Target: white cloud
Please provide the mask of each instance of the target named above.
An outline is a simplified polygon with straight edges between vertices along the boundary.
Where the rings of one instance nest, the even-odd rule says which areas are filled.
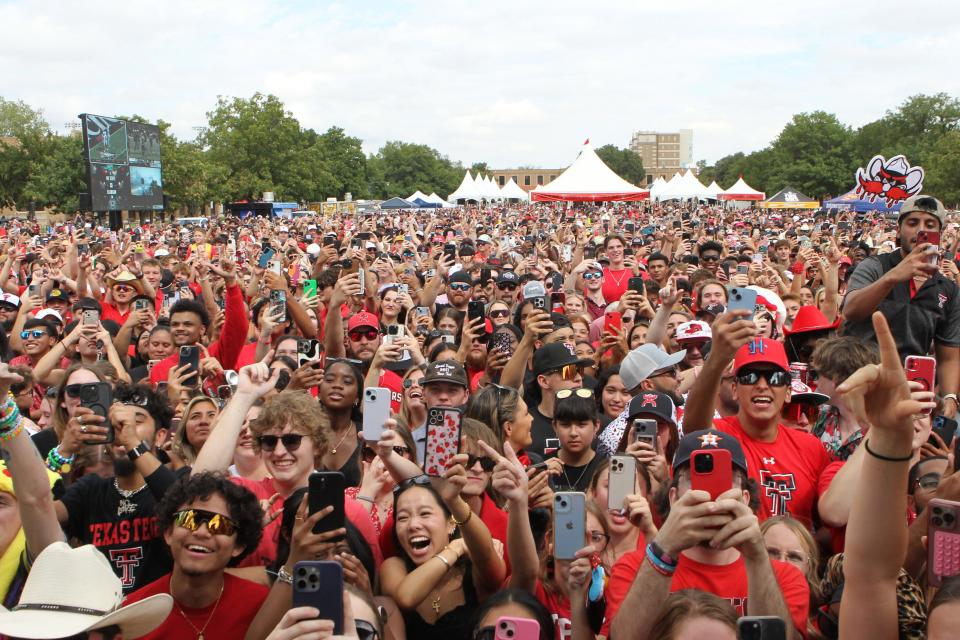
[[[323,130],[334,124],[363,139],[367,151],[394,139],[428,144],[467,164],[564,166],[584,139],[626,146],[633,130],[694,128],[695,157],[709,159],[766,145],[794,113],[824,108],[854,126],[875,119],[913,93],[944,91],[960,96],[960,82],[953,69],[960,32],[960,13],[952,3],[922,0],[905,7],[901,1],[877,0],[872,6],[813,0],[803,3],[677,1],[650,6],[630,0],[550,3],[417,1],[350,3],[168,0],[162,3],[93,1],[79,5],[51,0],[0,0],[0,23],[6,26],[0,45],[0,95],[42,107],[54,127],[73,120],[79,112],[130,114],[171,121],[178,136],[192,137],[219,95],[247,97],[257,91],[276,93],[305,126]]]

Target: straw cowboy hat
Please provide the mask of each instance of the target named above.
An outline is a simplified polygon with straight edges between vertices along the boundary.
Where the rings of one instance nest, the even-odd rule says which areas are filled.
[[[66,542],[54,542],[38,555],[27,578],[19,603],[11,610],[0,608],[0,634],[27,639],[48,639],[68,637],[92,630],[116,625],[120,627],[124,638],[136,638],[148,633],[160,625],[168,616],[173,606],[173,598],[167,594],[158,594],[127,606],[121,606],[123,598],[121,582],[102,553],[90,544],[73,549]]]
[[[144,291],[141,279],[129,271],[125,269],[115,276],[108,276],[105,278],[109,286],[112,286],[116,284],[123,284],[128,285],[136,289],[138,293],[143,294]]]

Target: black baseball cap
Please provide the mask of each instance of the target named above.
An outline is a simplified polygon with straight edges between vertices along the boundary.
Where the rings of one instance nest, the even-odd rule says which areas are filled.
[[[473,279],[470,274],[470,273],[464,270],[460,270],[450,276],[448,282],[453,283],[457,282],[470,284],[472,286],[474,283]]]
[[[593,364],[592,360],[579,358],[571,344],[559,342],[545,345],[535,351],[533,362],[533,372],[535,376],[560,369],[571,364],[583,366]]]
[[[663,393],[652,391],[643,391],[632,399],[629,405],[628,419],[632,420],[642,415],[651,415],[664,421],[671,424],[676,425],[676,420],[674,415],[675,409],[672,399],[667,395]]]
[[[501,273],[500,273],[496,280],[496,284],[514,284],[519,285],[520,279],[518,275],[511,270],[505,270]]]
[[[748,474],[746,458],[739,441],[733,436],[719,430],[702,430],[687,434],[680,441],[673,461],[672,468],[674,472],[681,466],[689,462],[694,451],[712,451],[723,449],[730,451],[732,464]]]

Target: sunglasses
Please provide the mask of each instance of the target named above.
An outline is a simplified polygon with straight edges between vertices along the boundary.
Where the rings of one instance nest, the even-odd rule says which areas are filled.
[[[656,373],[650,376],[650,378],[660,377],[661,376],[668,375],[675,378],[679,378],[679,371],[677,367],[673,367],[663,371],[659,373]]]
[[[509,310],[505,309],[499,309],[495,310],[491,310],[489,314],[491,318],[503,318],[509,316]]]
[[[519,285],[515,283],[497,283],[497,288],[502,291],[516,291]]]
[[[468,291],[472,288],[470,284],[457,282],[455,283],[450,283],[448,286],[451,290],[464,292]]]
[[[401,384],[404,389],[409,389],[415,386],[423,388],[421,383],[422,377],[415,380],[411,378],[404,379]]]
[[[591,398],[595,395],[591,389],[583,388],[576,389],[564,389],[557,391],[555,397],[559,400],[569,398],[575,395],[580,398]],[[567,366],[573,366],[572,364]]]
[[[128,285],[122,284],[115,284],[114,289],[119,292],[127,292],[132,291],[135,289],[134,288]]]
[[[791,377],[789,373],[781,370],[769,370],[767,371],[748,371],[740,372],[736,377],[738,384],[750,385],[754,385],[758,383],[761,377],[766,380],[771,387],[782,387],[786,386],[790,383]]]
[[[809,423],[815,423],[819,414],[819,406],[798,402],[789,402],[784,405],[781,411],[781,416],[786,420],[794,422],[800,422],[801,417],[805,416]]]
[[[938,487],[942,477],[942,475],[937,473],[928,473],[917,479],[917,485],[921,488],[927,490],[932,490]]]
[[[357,341],[364,339],[371,341],[376,339],[379,335],[379,331],[374,329],[369,329],[367,330],[353,330],[348,333],[350,340]]]
[[[718,262],[720,259],[720,255],[708,254],[699,257],[702,262]]]
[[[583,280],[590,280],[601,279],[604,275],[600,272],[589,272],[583,274]]]
[[[380,640],[379,634],[374,625],[367,621],[357,619],[355,622],[358,640]]]
[[[548,371],[543,375],[551,375],[557,373],[561,374],[563,380],[572,381],[581,373],[581,366],[574,364],[570,364],[560,368]]]
[[[325,366],[329,367],[330,365],[338,363],[343,363],[358,368],[362,367],[362,361],[357,359],[344,358],[330,357],[325,358]]]
[[[405,490],[411,487],[422,486],[432,486],[430,477],[424,474],[419,475],[403,480],[396,485],[393,490],[395,497]]]
[[[364,446],[361,454],[364,462],[372,462],[377,455],[376,449],[368,446]],[[394,453],[409,459],[410,451],[409,447],[397,445],[392,447]]]
[[[269,453],[275,451],[278,442],[282,442],[285,449],[289,452],[296,451],[300,446],[305,434],[290,433],[279,435],[261,435],[256,438],[258,445],[261,450]]]
[[[473,468],[477,462],[479,462],[483,471],[488,472],[492,471],[496,464],[493,458],[486,456],[476,456],[468,453],[468,460],[466,466],[467,469]]]
[[[236,532],[237,524],[230,518],[221,514],[199,509],[187,509],[174,513],[174,523],[178,526],[193,532],[197,531],[205,523],[210,534],[230,536]]]
[[[32,337],[34,339],[39,339],[49,334],[45,330],[39,329],[35,329],[33,330],[25,330],[20,333],[21,340],[25,340]]]
[[[79,398],[80,396],[82,384],[80,383],[76,383],[72,384],[69,384],[64,387],[64,391],[65,395],[74,398]]]

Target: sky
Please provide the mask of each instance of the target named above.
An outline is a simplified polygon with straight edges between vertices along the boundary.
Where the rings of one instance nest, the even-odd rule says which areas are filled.
[[[179,138],[193,138],[220,96],[248,97],[257,92],[276,94],[302,125],[321,132],[334,125],[361,139],[368,153],[391,139],[427,144],[464,165],[486,161],[491,168],[567,166],[588,137],[595,146],[611,143],[624,148],[636,130],[694,129],[694,158],[711,162],[727,154],[766,147],[795,113],[824,109],[854,127],[870,122],[915,93],[946,92],[960,97],[960,4],[949,0],[849,2],[810,0],[805,2],[670,0],[512,2],[435,0],[338,2],[229,0],[100,1],[0,0],[0,96],[42,109],[51,126],[60,131],[80,113],[131,114],[168,121]]]

